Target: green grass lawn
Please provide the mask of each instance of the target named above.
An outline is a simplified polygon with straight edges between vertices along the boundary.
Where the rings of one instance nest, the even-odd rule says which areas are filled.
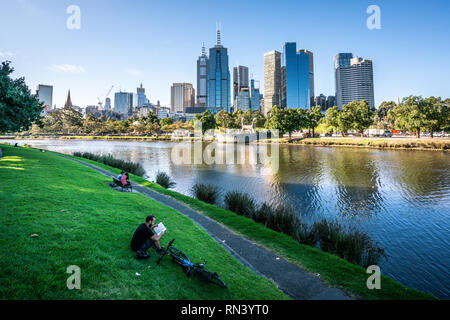
[[[110,179],[93,170],[73,161],[62,158],[53,153],[20,147],[16,148],[2,144],[3,157],[0,161],[0,299],[290,299],[270,281],[257,275],[242,265],[196,224],[179,213],[139,194],[118,192],[108,186]],[[208,260],[207,269],[217,272],[228,285],[227,290],[205,283],[195,278],[187,278],[181,269],[167,258],[157,267],[157,254],[150,249],[151,256],[150,260],[136,260],[130,248],[130,240],[135,228],[150,214],[155,214],[159,222],[163,221],[168,230],[162,241],[165,246],[172,238],[176,238],[175,245],[187,253],[194,262]],[[81,267],[81,290],[68,290],[65,283],[70,275],[65,271],[70,264]],[[30,234],[38,234],[38,238],[31,238]]]
[[[250,219],[243,217],[219,207],[205,203],[177,192],[165,189],[158,185],[137,176],[131,175],[132,180],[142,185],[172,197],[188,205],[194,209],[225,225],[234,231],[275,252],[282,257],[303,267],[313,274],[319,273],[321,279],[331,286],[339,287],[355,297],[365,299],[436,299],[432,295],[409,288],[388,277],[382,276],[381,290],[369,290],[366,285],[368,275],[365,269],[358,265],[352,264],[338,257],[308,246],[300,244],[287,235],[266,228],[261,224],[257,223]],[[87,159],[77,158],[85,162],[118,174],[120,170]]]

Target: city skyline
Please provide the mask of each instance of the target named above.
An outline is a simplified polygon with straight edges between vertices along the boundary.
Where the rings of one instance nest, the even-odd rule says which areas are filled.
[[[107,3],[100,1],[94,5],[86,1],[78,1],[82,13],[81,30],[69,30],[64,26],[67,18],[66,9],[71,3],[65,0],[55,4],[32,2],[23,0],[4,3],[0,21],[18,30],[12,35],[6,27],[0,30],[0,60],[11,60],[17,77],[24,76],[29,87],[33,90],[39,83],[53,86],[53,103],[63,107],[69,88],[75,105],[83,106],[97,104],[97,96],[102,98],[113,84],[116,90],[134,92],[137,85],[143,82],[152,103],[160,100],[162,105],[170,105],[170,85],[176,82],[196,83],[196,63],[202,43],[209,48],[215,43],[215,22],[221,20],[223,41],[228,50],[230,66],[247,65],[253,74],[252,78],[261,81],[261,92],[264,92],[263,54],[274,49],[279,50],[285,42],[297,42],[298,48],[305,48],[314,53],[315,94],[334,95],[333,55],[342,52],[351,52],[374,61],[375,106],[386,100],[395,100],[408,94],[446,96],[448,86],[443,75],[450,71],[450,61],[444,58],[450,44],[434,40],[443,36],[450,23],[438,16],[444,7],[450,6],[447,2],[409,5],[379,1],[382,15],[382,30],[368,30],[366,25],[368,1],[352,1],[343,6],[330,2],[273,4],[264,1],[258,2],[239,3],[241,10],[237,13],[232,10],[233,3],[221,4],[213,1],[207,9],[216,8],[217,14],[208,16],[199,21],[189,21],[180,14],[167,19],[171,5],[138,1],[132,7],[113,1]],[[336,15],[340,16],[339,23],[330,27],[307,19],[303,22],[288,19],[268,24],[266,19],[274,9],[283,11],[286,18],[292,18],[294,11],[301,9],[307,13],[298,13],[299,17],[325,6],[323,21]],[[425,64],[414,63],[423,59],[423,55],[417,43],[433,52],[433,58]],[[190,6],[184,5],[183,15],[191,11],[206,12],[201,1]],[[123,14],[132,16],[114,26],[96,21],[100,15],[104,21],[113,21]],[[186,29],[182,36],[176,33],[176,21]],[[122,36],[130,37],[124,47],[117,40]],[[436,22],[432,27],[424,23],[431,19]],[[150,39],[147,44],[135,39]],[[241,19],[246,12],[249,19]],[[147,15],[155,19],[146,19]]]

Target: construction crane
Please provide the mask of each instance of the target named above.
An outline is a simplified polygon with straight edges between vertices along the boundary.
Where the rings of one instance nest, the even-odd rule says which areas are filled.
[[[106,103],[106,98],[108,98],[108,96],[109,96],[111,92],[114,87],[114,86],[113,84],[107,93],[104,99]],[[103,107],[103,103],[99,97],[97,97],[98,101],[98,104],[101,110]]]

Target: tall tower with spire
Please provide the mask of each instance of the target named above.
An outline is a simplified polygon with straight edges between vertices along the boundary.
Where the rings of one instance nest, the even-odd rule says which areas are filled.
[[[207,107],[207,89],[208,81],[209,59],[206,53],[205,45],[203,42],[201,54],[197,60],[197,100],[196,107]]]
[[[220,23],[218,24],[216,34],[216,45],[209,50],[209,65],[208,76],[207,99],[207,107],[214,114],[222,110],[231,111],[230,77],[229,66],[229,61],[227,49],[222,44]]]
[[[73,107],[71,99],[70,90],[69,88],[68,94],[65,105],[64,104],[64,108],[73,108]]]

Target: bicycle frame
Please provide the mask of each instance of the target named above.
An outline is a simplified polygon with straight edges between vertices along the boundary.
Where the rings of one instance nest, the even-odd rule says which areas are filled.
[[[169,243],[165,251],[160,257],[157,262],[159,265],[165,255],[168,254],[172,257],[173,262],[179,264],[183,269],[187,276],[191,276],[196,275],[201,277],[201,276],[209,282],[211,282],[223,288],[226,288],[226,284],[222,281],[216,273],[212,273],[204,269],[206,262],[205,260],[203,264],[198,263],[194,264],[182,251],[172,245],[175,239],[172,239]]]

